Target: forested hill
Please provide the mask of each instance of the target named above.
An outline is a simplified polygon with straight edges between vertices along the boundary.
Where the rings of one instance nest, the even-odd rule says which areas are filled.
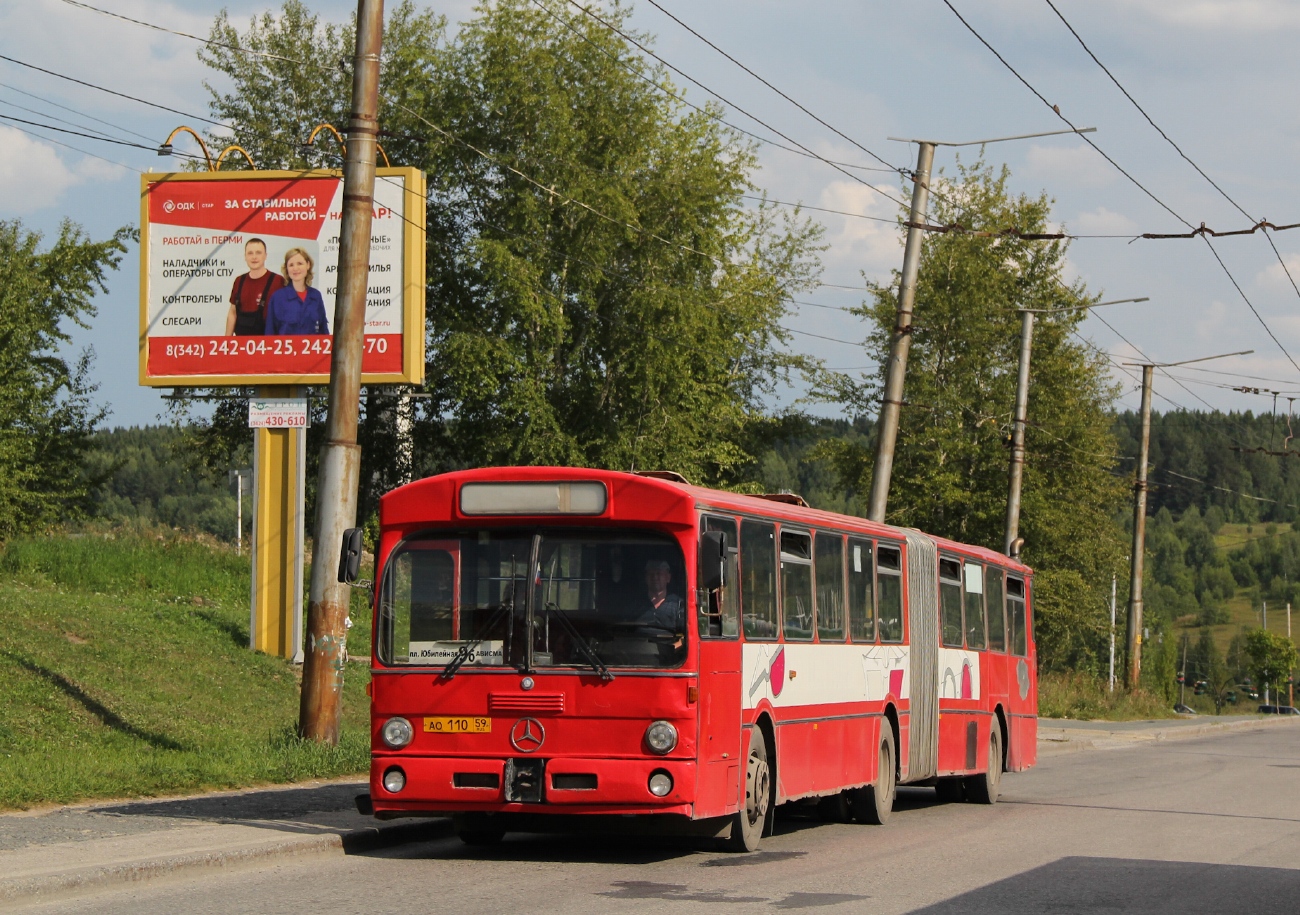
[[[1215,505],[1223,512],[1223,520],[1234,522],[1294,522],[1300,519],[1300,412],[1288,419],[1284,403],[1278,415],[1264,414],[1179,411],[1152,415],[1151,422],[1149,513],[1153,515],[1165,507],[1177,518],[1191,505],[1203,514]],[[1131,475],[1139,448],[1140,415],[1133,411],[1118,415],[1115,425],[1122,471]]]

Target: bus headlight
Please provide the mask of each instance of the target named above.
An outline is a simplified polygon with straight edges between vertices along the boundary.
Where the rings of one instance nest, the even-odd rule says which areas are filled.
[[[386,791],[395,794],[401,792],[404,788],[406,784],[406,777],[404,771],[398,767],[391,767],[384,772],[382,779],[382,784]]]
[[[655,797],[665,797],[672,791],[673,785],[673,781],[669,773],[662,770],[656,770],[650,777],[648,783],[648,789]]]
[[[646,744],[652,752],[661,755],[671,752],[677,745],[678,736],[676,728],[668,721],[659,720],[652,723],[647,729],[645,737]]]
[[[384,743],[391,749],[400,749],[410,744],[413,738],[413,729],[409,721],[401,717],[393,717],[386,721],[381,730],[381,737]]]

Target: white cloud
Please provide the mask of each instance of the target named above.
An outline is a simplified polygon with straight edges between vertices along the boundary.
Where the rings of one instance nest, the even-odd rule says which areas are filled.
[[[1300,27],[1300,6],[1292,0],[1146,0],[1139,2],[1124,0],[1122,5],[1129,11],[1140,11],[1163,22],[1208,31],[1226,30],[1239,32],[1276,31],[1280,29],[1294,29]]]
[[[855,272],[863,269],[869,274],[886,274],[901,263],[902,249],[900,245],[901,233],[895,219],[897,208],[893,201],[863,185],[844,180],[831,182],[822,188],[818,200],[819,207],[856,215],[841,215],[818,212],[814,214],[826,228],[826,242],[831,246],[824,259],[828,267],[844,266]]]
[[[1028,176],[1048,183],[1049,189],[1062,188],[1102,187],[1111,184],[1115,177],[1114,171],[1095,150],[1085,145],[1065,146],[1032,144],[1026,157]]]
[[[1275,262],[1256,274],[1254,278],[1255,285],[1264,291],[1273,292],[1294,293],[1292,286],[1292,278],[1300,284],[1300,254],[1284,254],[1285,271],[1282,263]],[[1291,280],[1286,276],[1289,270]]]
[[[1078,214],[1069,228],[1072,233],[1084,235],[1123,235],[1136,234],[1138,230],[1137,224],[1122,213],[1114,212],[1103,205],[1094,210]]]
[[[69,189],[87,180],[110,180],[130,175],[127,170],[93,159],[85,158],[72,168],[62,160],[57,149],[14,128],[0,126],[0,196],[5,211],[18,215],[23,215],[58,204]]]

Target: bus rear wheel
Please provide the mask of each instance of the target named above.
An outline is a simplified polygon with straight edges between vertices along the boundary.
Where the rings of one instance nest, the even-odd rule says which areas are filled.
[[[733,816],[730,837],[721,842],[723,850],[737,852],[752,852],[758,849],[766,822],[771,800],[771,777],[764,733],[755,726],[751,731],[745,775],[745,807]]]
[[[855,789],[850,793],[853,816],[859,823],[881,825],[886,823],[892,811],[896,793],[896,757],[892,729],[884,727],[878,751],[878,773],[874,784]]]
[[[995,718],[991,732],[988,747],[988,757],[986,771],[981,774],[970,776],[965,779],[966,796],[971,802],[990,805],[997,802],[1000,791],[1000,779],[1002,772],[1002,750],[1000,729]]]

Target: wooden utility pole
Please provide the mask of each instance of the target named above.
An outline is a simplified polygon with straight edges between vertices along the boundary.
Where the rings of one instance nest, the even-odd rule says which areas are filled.
[[[342,533],[356,521],[360,459],[357,437],[365,310],[368,284],[378,119],[378,96],[383,24],[383,0],[358,0],[351,110],[344,166],[342,215],[326,438],[321,454],[317,495],[317,510],[299,727],[303,738],[334,744],[338,743],[344,668],[346,660],[346,627],[350,588],[336,580]]]
[[[1140,679],[1143,602],[1142,586],[1143,582],[1145,526],[1147,499],[1147,469],[1149,457],[1150,413],[1154,364],[1142,365],[1141,434],[1137,471],[1134,487],[1134,515],[1129,608],[1127,624],[1127,685],[1130,690],[1137,689]]]

